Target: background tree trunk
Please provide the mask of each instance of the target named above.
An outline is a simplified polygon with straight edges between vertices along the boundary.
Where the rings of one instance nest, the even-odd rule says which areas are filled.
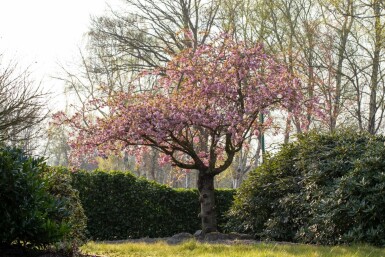
[[[379,79],[380,55],[382,44],[383,39],[382,38],[382,33],[383,27],[381,24],[381,17],[380,19],[381,12],[380,5],[380,1],[376,0],[373,3],[374,22],[375,34],[374,49],[372,61],[372,69],[370,83],[370,94],[369,111],[368,132],[374,135],[377,131],[376,126],[376,114],[379,108],[378,107],[377,95]]]
[[[198,181],[198,190],[200,195],[199,200],[200,200],[201,208],[200,216],[202,223],[202,229],[203,233],[208,233],[217,231],[216,207],[215,205],[214,184],[214,175],[207,174],[204,172],[199,172]]]

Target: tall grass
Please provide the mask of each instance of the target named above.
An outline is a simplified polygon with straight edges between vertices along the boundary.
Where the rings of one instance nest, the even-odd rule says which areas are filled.
[[[330,247],[324,246],[281,244],[267,243],[259,243],[250,245],[236,244],[231,245],[219,244],[214,244],[200,243],[193,240],[176,245],[169,245],[164,242],[159,242],[151,244],[141,243],[131,243],[111,244],[90,242],[81,248],[83,252],[92,255],[115,257],[163,257],[167,256],[194,257],[295,257],[385,257],[385,249],[368,246],[334,246]]]

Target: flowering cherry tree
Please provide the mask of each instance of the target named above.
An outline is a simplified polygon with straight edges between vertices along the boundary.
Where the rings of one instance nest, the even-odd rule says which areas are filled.
[[[92,119],[83,111],[69,118],[63,114],[57,116],[61,121],[71,125],[75,132],[72,139],[73,158],[86,155],[95,156],[95,153],[102,155],[125,151],[139,151],[147,147],[154,147],[162,153],[162,160],[183,169],[196,170],[198,174],[198,189],[200,194],[202,229],[205,234],[217,230],[214,194],[214,177],[227,169],[248,138],[257,135],[264,124],[259,124],[259,115],[278,108],[284,108],[293,112],[299,112],[301,99],[299,83],[284,67],[265,54],[261,45],[250,47],[241,42],[235,42],[230,38],[225,36],[217,39],[215,43],[205,45],[184,51],[175,57],[166,67],[150,74],[158,74],[158,78],[150,90],[136,90],[138,85],[132,85],[130,92],[118,92],[108,99],[95,99],[92,104],[107,110],[108,115]]]

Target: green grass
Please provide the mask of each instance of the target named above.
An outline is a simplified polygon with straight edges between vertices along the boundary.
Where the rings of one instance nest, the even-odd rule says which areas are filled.
[[[246,245],[238,244],[232,245],[199,243],[193,240],[177,245],[172,245],[162,242],[152,244],[140,243],[129,243],[113,244],[89,242],[82,247],[82,252],[92,255],[115,257],[162,257],[166,256],[195,257],[286,257],[352,257],[385,257],[385,248],[377,248],[369,246],[336,246],[330,247],[324,246],[280,244],[269,243],[260,243],[252,245]]]

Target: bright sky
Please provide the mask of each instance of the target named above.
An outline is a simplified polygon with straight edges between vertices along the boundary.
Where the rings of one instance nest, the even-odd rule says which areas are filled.
[[[55,76],[59,69],[58,63],[64,64],[70,62],[77,57],[78,52],[78,48],[84,41],[84,34],[89,29],[91,15],[101,15],[104,11],[108,9],[108,5],[113,6],[117,4],[120,0],[0,0],[0,53],[4,53],[9,58],[13,58],[24,67],[31,65],[31,71],[33,72],[35,80],[42,81],[43,85],[56,93],[62,92],[62,88],[58,89],[54,87],[60,87],[60,83],[49,78]]]

